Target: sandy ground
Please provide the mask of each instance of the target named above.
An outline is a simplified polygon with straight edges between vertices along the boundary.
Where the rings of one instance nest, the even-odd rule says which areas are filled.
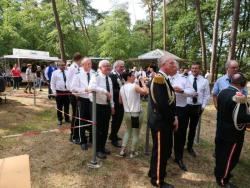
[[[149,165],[149,157],[143,154],[144,146],[145,124],[141,131],[141,135],[140,156],[133,159],[128,158],[124,159],[117,156],[119,150],[115,148],[108,142],[107,147],[111,150],[112,154],[105,160],[101,162],[102,166],[98,169],[90,169],[86,166],[91,160],[92,149],[83,152],[80,147],[69,142],[69,131],[63,131],[55,133],[50,133],[33,136],[26,136],[15,138],[0,138],[0,158],[8,157],[18,155],[27,154],[30,156],[31,172],[31,180],[33,188],[39,187],[44,188],[64,188],[71,187],[76,188],[83,187],[100,188],[104,187],[111,188],[147,188],[151,187],[147,173]],[[201,132],[201,142],[194,147],[199,156],[195,159],[189,156],[185,150],[184,159],[189,171],[184,173],[174,164],[173,159],[169,159],[169,164],[167,168],[167,181],[173,184],[178,188],[209,187],[216,187],[213,175],[214,161],[212,156],[214,144],[213,143],[215,132],[215,110],[212,105],[208,105],[202,117]],[[55,112],[51,111],[55,106],[55,102],[51,101],[46,98],[46,92],[42,92],[43,96],[37,99],[37,106],[33,106],[33,101],[32,97],[26,98],[20,97],[12,97],[8,96],[8,103],[0,105],[0,136],[22,132],[20,126],[29,124],[31,122],[39,126],[36,130],[52,129],[57,128],[56,123]],[[245,144],[242,152],[241,161],[235,175],[234,182],[241,183],[241,187],[248,187],[250,180],[250,160],[249,156],[250,146],[250,132],[247,132]],[[52,118],[45,117],[39,118],[46,110]],[[124,129],[123,124],[120,135],[123,135]]]

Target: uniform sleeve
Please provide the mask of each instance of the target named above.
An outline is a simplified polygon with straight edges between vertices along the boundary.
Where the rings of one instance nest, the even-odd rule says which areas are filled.
[[[50,86],[53,93],[54,94],[56,94],[56,74],[55,70],[52,74],[51,79]]]
[[[153,101],[157,111],[161,114],[163,118],[169,122],[174,122],[175,109],[175,105],[173,108],[169,103],[169,99],[167,95],[167,90],[166,85],[164,79],[164,77],[161,77],[157,76],[156,78],[155,76],[152,82],[153,86],[151,88],[151,93]]]
[[[207,104],[208,104],[210,97],[210,92],[209,81],[207,80],[205,80],[205,88],[202,101],[202,108],[204,109]]]

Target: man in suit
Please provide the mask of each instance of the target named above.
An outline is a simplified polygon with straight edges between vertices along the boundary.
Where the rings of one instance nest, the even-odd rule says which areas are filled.
[[[117,147],[121,147],[120,143],[117,141],[122,140],[117,135],[121,125],[123,118],[124,112],[123,105],[119,103],[119,92],[121,87],[124,83],[124,81],[121,75],[124,71],[124,61],[120,60],[117,60],[114,64],[114,68],[110,75],[111,81],[112,79],[113,89],[113,97],[115,108],[115,113],[116,114],[112,115],[111,128],[111,132],[109,138],[110,139],[113,146]]]

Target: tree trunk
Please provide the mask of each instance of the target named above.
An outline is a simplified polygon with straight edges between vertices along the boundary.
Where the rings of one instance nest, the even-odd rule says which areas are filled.
[[[153,31],[153,24],[154,20],[153,15],[154,12],[153,7],[153,0],[150,0],[150,8],[149,6],[150,14],[150,49],[153,50],[153,38],[154,40]]]
[[[74,16],[72,9],[72,2],[71,4],[70,0],[66,0],[68,1],[69,9],[69,11],[71,15],[74,28],[75,32],[77,29],[75,21]]]
[[[200,38],[202,53],[202,65],[201,65],[204,72],[207,68],[206,67],[206,47],[204,33],[202,18],[200,10],[200,0],[195,0],[196,10],[198,19],[199,27],[200,34]]]
[[[51,0],[52,4],[53,11],[55,19],[56,26],[58,31],[59,42],[60,46],[61,60],[65,62],[66,62],[66,60],[64,47],[63,32],[62,34],[61,26],[57,10],[56,5],[56,4],[55,0]]]
[[[220,41],[218,53],[217,60],[216,58],[217,63],[215,65],[215,80],[217,80],[218,72],[218,65],[220,61],[220,59],[222,48],[223,43],[224,31],[221,32]]]
[[[166,2],[167,1],[163,0],[163,50],[166,51]]]
[[[210,66],[210,72],[212,76],[211,79],[212,84],[215,80],[215,71],[216,63],[217,57],[216,59],[217,54],[217,50],[218,36],[218,25],[220,13],[221,1],[222,0],[217,0],[216,7],[214,22],[213,35],[212,50]]]
[[[228,60],[232,59],[235,60],[236,56],[236,51],[235,53],[236,45],[237,31],[239,19],[240,10],[240,6],[241,0],[234,0],[234,7],[232,23],[231,32],[230,41],[230,43],[229,47],[230,45],[229,51]]]

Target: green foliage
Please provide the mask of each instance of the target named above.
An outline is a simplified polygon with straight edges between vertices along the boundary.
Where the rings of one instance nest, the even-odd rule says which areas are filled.
[[[71,59],[72,55],[77,51],[87,56],[110,57],[114,60],[134,58],[150,50],[150,23],[149,14],[151,3],[147,0],[141,0],[142,5],[147,9],[147,20],[139,20],[132,26],[130,22],[130,17],[127,4],[118,4],[115,9],[109,12],[101,13],[91,7],[90,0],[58,0],[56,1],[64,39],[66,56]],[[35,0],[0,0],[0,56],[10,54],[13,48],[23,48],[49,51],[51,55],[60,57],[58,35],[50,0],[45,0],[39,1]],[[170,1],[167,5],[167,18],[166,22],[167,28],[167,50],[182,58],[192,61],[201,60],[201,54],[200,40],[194,1],[182,0],[180,1]],[[229,38],[231,27],[233,7],[232,1],[222,1],[219,28],[218,57],[219,71],[223,71],[224,64],[227,58],[229,45]],[[243,67],[246,67],[250,41],[249,21],[250,9],[248,5],[250,1],[245,0],[241,2],[241,10],[237,40],[237,58]],[[201,10],[207,47],[207,62],[210,62],[210,50],[212,43],[212,35],[216,0],[201,1]],[[153,0],[154,19],[153,40],[153,47],[163,49],[163,44],[162,1],[157,0]]]

